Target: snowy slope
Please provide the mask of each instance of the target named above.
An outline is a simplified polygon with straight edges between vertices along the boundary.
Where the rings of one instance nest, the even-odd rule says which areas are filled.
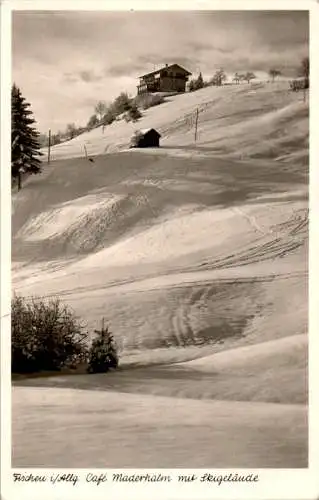
[[[52,159],[58,159],[84,156],[84,145],[91,156],[118,151],[127,148],[134,130],[154,127],[162,134],[161,146],[176,150],[180,153],[194,146],[195,111],[199,110],[197,146],[200,154],[218,153],[239,159],[252,157],[292,159],[296,154],[299,160],[307,158],[308,139],[307,132],[308,108],[303,101],[303,95],[289,92],[287,82],[278,82],[273,84],[239,85],[220,87],[209,87],[193,93],[179,95],[171,97],[163,104],[144,111],[143,116],[137,123],[127,123],[123,120],[114,122],[103,131],[101,127],[83,134],[72,140],[52,148]]]
[[[189,399],[160,397],[112,392],[53,388],[49,391],[44,388],[19,388],[14,389],[14,403],[18,404],[23,418],[15,418],[13,424],[13,462],[15,467],[80,468],[183,468],[282,468],[307,467],[307,453],[304,445],[306,438],[306,410],[300,405],[291,405],[214,401],[198,401]],[[29,432],[24,432],[27,421]]]
[[[104,129],[99,128],[51,149],[54,161],[38,176],[28,178],[22,190],[13,196],[12,241],[12,290],[25,295],[60,296],[87,322],[89,333],[105,316],[119,345],[122,370],[107,377],[63,376],[20,382],[14,389],[14,459],[16,465],[92,466],[145,464],[172,466],[306,466],[307,337],[308,323],[307,283],[308,265],[308,105],[300,94],[289,93],[284,82],[273,84],[243,85],[204,89],[194,93],[171,97],[167,103],[147,110],[137,125],[119,121]],[[156,127],[162,135],[160,150],[126,151],[129,139],[136,128]],[[115,418],[107,453],[100,435],[114,410]],[[198,142],[194,145],[194,112],[199,108]],[[146,427],[153,437],[148,448],[139,437]],[[95,436],[84,458],[82,451],[92,428]],[[117,446],[124,441],[134,453],[123,456]],[[54,422],[54,441],[45,432],[49,422]],[[95,162],[91,163],[84,156],[84,144]],[[67,441],[69,453],[66,459],[60,450]],[[217,453],[211,454],[210,441],[214,441]],[[127,409],[128,391],[132,405]],[[164,411],[166,420],[158,421]]]
[[[63,295],[77,311],[83,311],[90,328],[96,325],[102,315],[106,315],[125,354],[132,349],[149,349],[215,343],[221,330],[223,339],[245,342],[259,335],[263,340],[306,332],[306,296],[308,209],[307,204],[307,175],[308,107],[299,94],[289,93],[283,81],[276,84],[241,85],[218,88],[210,87],[193,93],[171,97],[169,102],[147,110],[139,126],[144,127],[152,125],[160,129],[163,136],[163,147],[158,151],[133,151],[101,155],[107,139],[112,150],[125,143],[135,126],[122,121],[105,128],[105,137],[99,128],[52,149],[53,157],[76,156],[46,165],[42,175],[29,180],[22,191],[14,196],[13,233],[13,288],[28,295]],[[198,149],[193,148],[190,118],[196,108],[200,109]],[[76,158],[78,145],[84,142],[98,154],[92,164],[84,158]],[[237,300],[238,292],[246,297],[242,308]],[[216,155],[214,143],[224,144]],[[293,312],[287,305],[294,303]]]

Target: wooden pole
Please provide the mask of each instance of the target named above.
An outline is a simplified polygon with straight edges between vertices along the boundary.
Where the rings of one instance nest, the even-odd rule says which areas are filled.
[[[195,134],[194,139],[195,137],[195,144],[197,140],[197,133],[198,121],[199,109],[197,108],[196,112],[195,127]]]
[[[49,128],[48,143],[48,165],[50,162],[50,157],[51,141],[51,131]]]
[[[84,148],[86,160],[88,158],[86,145],[84,143]]]

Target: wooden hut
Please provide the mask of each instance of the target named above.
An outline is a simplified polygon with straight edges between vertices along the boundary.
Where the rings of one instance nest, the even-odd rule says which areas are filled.
[[[161,135],[153,128],[147,128],[149,129],[144,129],[139,131],[135,133],[131,140],[131,146],[132,148],[137,147],[135,148],[155,147],[159,147],[159,142]]]

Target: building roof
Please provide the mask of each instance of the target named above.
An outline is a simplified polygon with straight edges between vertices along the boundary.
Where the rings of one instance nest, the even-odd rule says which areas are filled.
[[[139,78],[143,78],[145,77],[152,76],[163,71],[174,67],[178,67],[181,71],[187,75],[191,75],[192,73],[187,70],[179,65],[174,63],[175,64],[167,65],[154,71],[140,76]]]
[[[160,137],[161,137],[161,135],[158,131],[153,128],[144,128],[146,129],[141,129],[140,128],[139,133],[144,136],[150,132],[153,131]]]

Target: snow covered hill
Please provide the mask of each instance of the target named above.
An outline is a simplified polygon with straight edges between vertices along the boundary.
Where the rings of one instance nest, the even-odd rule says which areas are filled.
[[[303,101],[303,93],[291,93],[287,82],[277,82],[273,84],[260,83],[249,85],[245,84],[220,87],[208,87],[195,92],[169,97],[165,103],[144,111],[142,119],[135,123],[128,123],[123,120],[115,122],[104,129],[100,127],[77,137],[70,141],[53,147],[51,151],[53,159],[71,158],[84,156],[84,145],[89,155],[96,155],[120,151],[128,147],[131,137],[135,130],[154,127],[162,134],[161,144],[165,151],[184,154],[195,146],[194,130],[195,122],[195,111],[199,110],[198,130],[196,146],[196,154],[218,154],[230,156],[237,159],[250,158],[266,158],[305,161],[308,156],[308,136],[307,132],[308,106]]]
[[[52,164],[46,165],[41,175],[28,178],[22,190],[13,196],[12,290],[25,295],[59,296],[86,320],[90,332],[105,316],[121,350],[121,370],[109,376],[64,376],[24,381],[14,388],[14,465],[42,464],[58,466],[103,465],[121,465],[117,442],[143,432],[140,419],[150,429],[151,447],[135,449],[123,466],[138,457],[139,464],[153,466],[256,466],[307,466],[306,382],[308,313],[307,292],[308,256],[308,104],[301,93],[290,93],[285,82],[271,84],[208,87],[194,93],[170,97],[167,102],[146,111],[139,123],[116,122],[103,131],[99,128],[52,148]],[[125,430],[118,424],[106,458],[103,438],[98,433],[85,459],[80,453],[90,428],[97,429],[113,407],[120,414],[125,410],[128,391],[132,401]],[[159,150],[126,150],[133,130],[152,126],[163,135]],[[62,420],[75,400],[89,407],[79,423],[76,409],[65,427]],[[75,445],[64,465],[60,447],[70,437]],[[52,410],[56,424],[54,438],[43,434]],[[194,463],[181,458],[187,456],[183,442],[188,443],[197,459]],[[194,144],[194,115],[199,108],[198,141]],[[213,461],[216,453],[203,444],[212,438],[220,460]],[[155,414],[170,407],[167,419],[160,423]],[[41,443],[31,438],[39,429],[38,411],[41,416]],[[187,441],[190,426],[200,439]],[[168,421],[177,423],[171,432],[164,428]],[[233,436],[225,453],[225,435]],[[84,146],[95,162],[85,159]],[[202,419],[190,417],[195,411]]]

